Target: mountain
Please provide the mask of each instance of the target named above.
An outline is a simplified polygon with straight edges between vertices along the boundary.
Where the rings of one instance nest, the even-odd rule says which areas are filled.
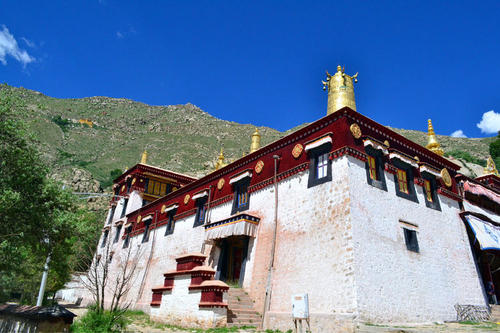
[[[108,188],[113,178],[112,171],[117,169],[122,170],[138,163],[142,152],[146,149],[149,153],[148,164],[200,177],[211,170],[222,145],[226,159],[235,160],[249,149],[251,136],[256,126],[217,119],[193,104],[179,105],[153,106],[123,98],[93,97],[74,99],[60,99],[46,96],[39,92],[21,88],[16,88],[3,84],[0,88],[9,90],[23,101],[23,108],[26,112],[26,121],[37,137],[37,142],[45,160],[52,166],[54,177],[60,179],[80,192],[95,191],[98,187]],[[488,146],[495,138],[454,138],[447,136],[437,136],[444,150],[458,156],[466,166],[463,171],[470,174],[480,172],[479,165],[488,157]],[[261,146],[270,143],[305,125],[304,124],[284,132],[267,127],[258,127],[262,137]],[[427,138],[426,133],[412,130],[400,129],[392,129],[420,145],[425,145]],[[76,178],[75,174],[84,175],[84,185]]]

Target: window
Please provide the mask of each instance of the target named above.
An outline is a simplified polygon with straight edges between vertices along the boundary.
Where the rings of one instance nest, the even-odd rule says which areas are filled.
[[[116,208],[116,206],[112,206],[110,209],[109,217],[108,220],[107,224],[110,224],[112,222],[113,218]]]
[[[417,197],[416,192],[414,185],[414,176],[413,167],[397,158],[393,158],[391,161],[393,165],[397,168],[397,172],[394,176],[395,188],[396,195],[403,198],[413,201],[417,203],[419,202]]]
[[[109,229],[106,229],[104,232],[104,233],[102,241],[101,247],[105,247],[106,245],[107,240],[109,232]]]
[[[419,248],[417,236],[417,231],[405,228],[404,228],[403,227],[406,246],[408,250],[414,252],[419,253]]]
[[[129,177],[127,180],[126,185],[126,189],[127,193],[129,193],[131,188],[132,182],[132,178]]]
[[[150,203],[152,201],[149,201],[145,199],[143,199],[142,202],[142,206],[144,206]]]
[[[248,187],[250,183],[250,178],[247,177],[237,182],[233,185],[235,194],[231,214],[234,214],[238,212],[244,211],[249,209],[249,200],[250,196],[248,192]]]
[[[125,229],[126,237],[123,244],[123,248],[127,248],[129,245],[130,239],[130,235],[132,230],[132,226],[129,227]]]
[[[113,250],[111,253],[110,251],[109,258],[109,263],[111,263],[114,255],[114,254]]]
[[[422,176],[424,181],[424,187],[423,187],[425,199],[426,206],[430,208],[435,209],[441,211],[439,199],[437,192],[437,182],[435,176],[427,173],[428,172],[422,172]]]
[[[387,191],[387,189],[384,171],[384,155],[382,151],[375,149],[370,146],[366,146],[365,151],[367,155],[367,160],[365,164],[367,179],[368,184],[385,191]]]
[[[375,157],[369,155],[368,154],[367,159],[369,170],[369,175],[372,180],[379,180],[379,178],[377,174],[376,160]]]
[[[125,198],[123,204],[122,212],[121,213],[120,218],[124,217],[125,215],[128,202],[129,199],[127,198]]]
[[[309,150],[310,159],[309,178],[308,187],[319,185],[331,180],[331,162],[329,159],[329,152],[331,147],[331,144],[323,145],[317,148]]]
[[[168,235],[173,234],[175,225],[174,217],[176,210],[174,209],[168,213],[168,222],[166,227],[165,236]]]
[[[113,243],[117,243],[119,241],[122,225],[118,225],[116,228],[116,232],[115,237]]]
[[[145,188],[145,193],[150,195],[157,196],[164,196],[170,192],[172,188],[172,185],[168,183],[161,182],[153,179],[146,179]]]
[[[101,259],[101,255],[97,255],[96,260],[96,265],[98,265],[99,264]]]
[[[143,233],[142,243],[144,243],[148,242],[149,239],[150,227],[152,220],[153,219],[150,219],[144,222],[145,226],[144,235]]]
[[[205,197],[198,199],[197,198],[196,203],[197,211],[194,224],[193,227],[196,227],[204,224],[205,220],[206,212],[206,205],[207,199],[208,198]]]
[[[399,189],[400,192],[408,194],[408,185],[407,174],[405,170],[397,169],[397,178]]]

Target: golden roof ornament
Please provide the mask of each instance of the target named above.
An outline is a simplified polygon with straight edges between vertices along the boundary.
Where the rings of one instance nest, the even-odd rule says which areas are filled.
[[[490,155],[487,160],[487,164],[483,172],[484,175],[493,175],[500,176],[493,159]]]
[[[146,150],[142,153],[141,160],[141,162],[139,163],[143,164],[147,164],[147,160],[148,154]]]
[[[444,153],[444,152],[439,143],[437,140],[436,134],[435,134],[431,120],[432,119],[428,119],[428,142],[426,146],[426,148],[443,157]]]
[[[223,148],[221,148],[221,150],[214,167],[215,170],[218,170],[227,165],[228,164],[224,162],[225,158],[225,157],[223,153]]]
[[[260,142],[261,136],[259,132],[258,128],[256,128],[254,133],[252,134],[251,141],[250,153],[252,153],[260,149]]]
[[[337,72],[333,75],[329,74],[327,70],[326,75],[327,75],[326,82],[322,80],[324,90],[328,89],[328,94],[327,115],[331,114],[346,106],[356,111],[356,106],[355,101],[353,79],[355,84],[357,81],[358,72],[352,76],[345,74],[345,69],[338,65],[337,68]]]

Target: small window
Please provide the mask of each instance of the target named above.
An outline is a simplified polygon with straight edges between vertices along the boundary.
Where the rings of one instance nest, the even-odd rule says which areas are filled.
[[[322,184],[331,180],[331,162],[329,159],[329,152],[332,145],[323,145],[323,146],[313,149],[309,152],[310,157],[309,178],[308,183],[308,187],[311,187]]]
[[[119,240],[122,227],[122,225],[118,225],[116,228],[116,232],[115,237],[113,243],[117,243]]]
[[[110,224],[112,222],[113,218],[116,208],[116,206],[112,206],[110,209],[109,216],[107,224]]]
[[[97,255],[96,260],[96,264],[98,265],[100,263],[101,259],[101,255]]]
[[[131,188],[132,182],[132,178],[128,178],[126,184],[126,189],[127,193],[129,193]]]
[[[208,198],[205,197],[198,199],[196,201],[197,212],[195,217],[195,221],[193,227],[196,227],[204,224],[205,223],[206,211],[206,207],[207,199]]]
[[[387,191],[387,189],[384,171],[384,155],[382,151],[375,149],[370,146],[366,146],[365,150],[367,158],[365,165],[367,180],[368,184],[385,191]]]
[[[405,170],[397,169],[397,177],[399,189],[400,192],[408,194],[408,184],[407,173]]]
[[[109,257],[109,263],[111,263],[114,255],[114,252],[110,252]]]
[[[121,218],[125,216],[126,210],[128,204],[128,200],[130,199],[126,198],[124,200],[122,211],[120,217]]]
[[[405,228],[404,228],[403,227],[406,246],[408,250],[414,252],[419,253],[419,248],[417,236],[417,231]]]
[[[150,219],[144,222],[145,226],[144,235],[143,233],[142,243],[145,243],[149,241],[150,227],[152,220],[153,219]]]
[[[234,214],[238,212],[244,211],[249,209],[249,202],[250,196],[248,192],[248,187],[250,183],[250,178],[244,178],[233,185],[234,189],[234,200],[232,209],[231,214]]]
[[[173,234],[175,225],[174,217],[176,209],[175,211],[175,209],[171,211],[170,211],[168,215],[168,222],[166,227],[165,236],[168,235]]]
[[[109,231],[109,229],[106,229],[104,232],[103,238],[102,241],[101,247],[105,247],[107,242]]]
[[[437,192],[437,183],[436,179],[434,175],[431,175],[423,171],[422,175],[424,183],[424,187],[423,187],[425,198],[426,206],[441,211],[439,199]]]
[[[129,245],[130,240],[130,236],[132,229],[131,225],[130,227],[126,228],[125,230],[126,236],[123,244],[123,248],[127,248]]]

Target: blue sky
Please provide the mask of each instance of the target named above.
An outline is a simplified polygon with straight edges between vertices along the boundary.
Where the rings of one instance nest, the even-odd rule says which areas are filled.
[[[401,128],[425,130],[430,116],[438,134],[448,134],[461,129],[469,137],[493,136],[500,127],[500,1],[262,1],[114,1],[110,0],[64,1],[5,1],[0,2],[0,81],[39,91],[50,96],[65,98],[96,96],[124,97],[154,105],[193,103],[216,117],[237,122],[268,126],[282,130],[325,116],[327,96],[321,85],[326,70],[334,72],[338,63],[345,66],[348,74],[359,72],[359,83],[355,86],[358,111],[383,124]]]

